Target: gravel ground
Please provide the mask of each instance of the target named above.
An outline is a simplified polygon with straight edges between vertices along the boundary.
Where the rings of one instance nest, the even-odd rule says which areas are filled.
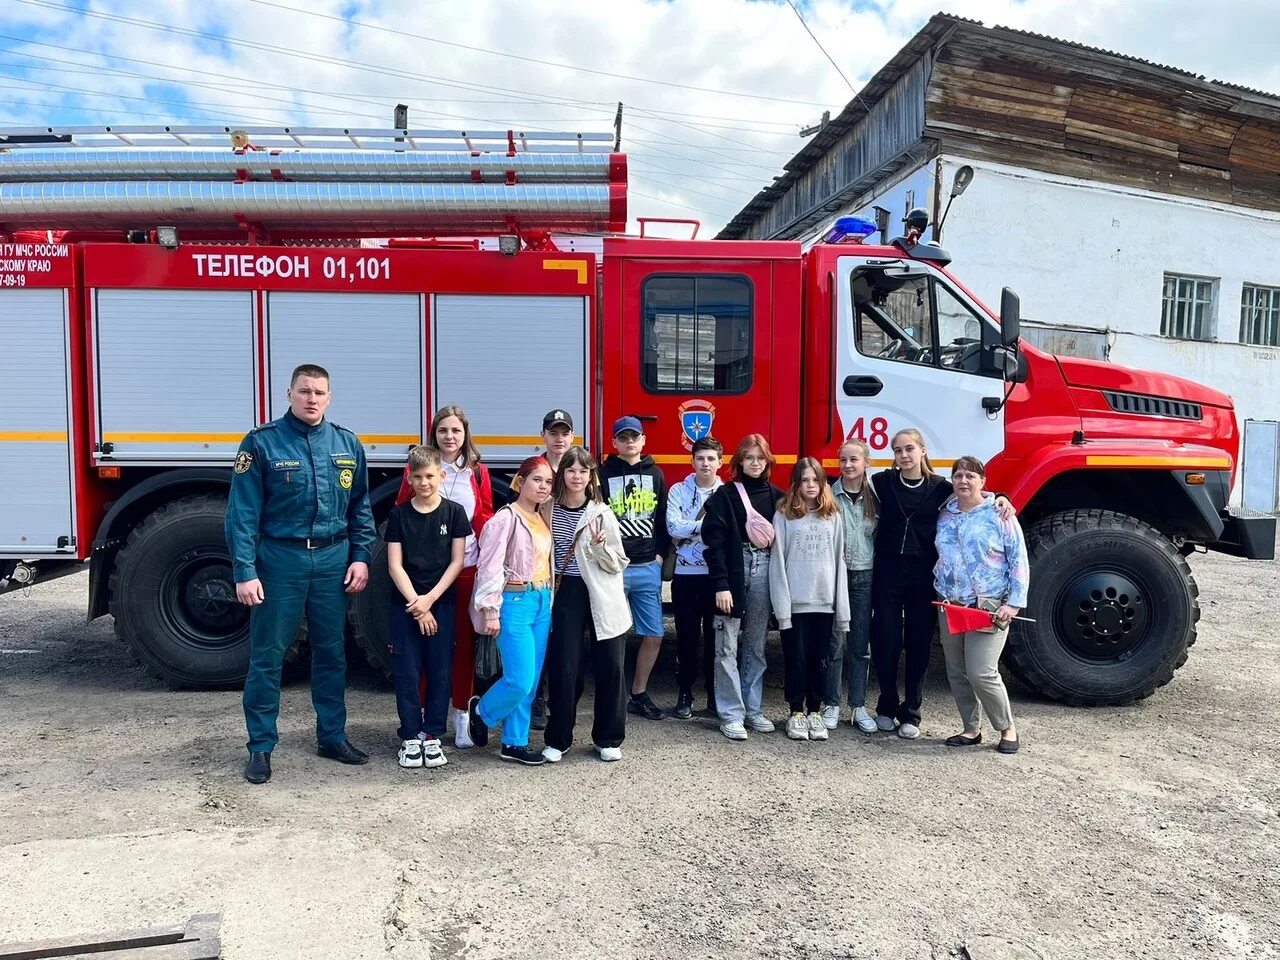
[[[1193,558],[1204,604],[1199,643],[1174,682],[1137,707],[1075,710],[1012,690],[1024,748],[1016,757],[943,748],[942,739],[958,729],[939,658],[932,667],[921,742],[865,736],[843,724],[829,743],[790,743],[781,732],[731,744],[707,721],[630,722],[623,763],[604,765],[579,746],[557,767],[511,768],[489,751],[454,751],[439,771],[397,769],[393,696],[363,668],[353,667],[348,698],[351,740],[376,754],[370,766],[347,768],[316,758],[306,683],[287,687],[272,784],[252,788],[241,779],[244,733],[237,692],[173,692],[133,667],[105,619],[86,626],[84,574],[0,600],[0,942],[178,922],[192,913],[222,911],[226,958],[624,957],[859,958],[1280,958],[1280,805],[1274,732],[1280,725],[1280,643],[1272,626],[1277,567],[1210,556]],[[780,652],[772,651],[767,705],[781,719]],[[659,702],[674,702],[674,689],[655,683]],[[582,710],[578,733],[589,738],[589,710]],[[671,678],[670,650],[655,676]]]

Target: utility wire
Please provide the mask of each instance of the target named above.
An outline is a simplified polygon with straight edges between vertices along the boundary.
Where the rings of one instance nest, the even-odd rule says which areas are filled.
[[[857,89],[811,30],[795,3],[791,0],[786,0],[805,30],[829,62],[853,92],[857,95]]]
[[[682,89],[719,95],[809,106],[823,106],[817,102],[752,94],[685,84],[653,78],[622,74],[524,56],[450,41],[358,20],[306,10],[267,0],[249,0],[259,5],[364,28],[494,56],[617,79],[647,83]]]

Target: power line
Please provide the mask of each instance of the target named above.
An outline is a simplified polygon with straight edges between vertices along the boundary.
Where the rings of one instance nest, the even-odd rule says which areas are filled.
[[[466,50],[510,59],[617,79],[647,83],[682,89],[719,95],[809,106],[823,106],[816,102],[766,96],[697,86],[645,77],[621,74],[566,64],[463,44],[358,20],[306,10],[267,0],[249,0],[260,5],[341,23]]]
[[[857,89],[811,30],[793,0],[786,0],[805,30],[829,62],[853,92],[857,96]]]

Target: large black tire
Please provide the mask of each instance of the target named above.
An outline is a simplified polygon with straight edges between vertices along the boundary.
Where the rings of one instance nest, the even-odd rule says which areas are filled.
[[[1005,663],[1023,684],[1050,697],[1076,705],[1123,705],[1145,698],[1172,679],[1194,641],[1199,617],[1198,590],[1187,562],[1171,542],[1152,527],[1132,517],[1110,511],[1084,510],[1053,514],[1038,521],[1026,534],[1031,564],[1031,583],[1026,614],[1036,623],[1015,623],[1005,654]]]
[[[242,685],[249,666],[248,611],[236,601],[231,564],[224,534],[226,499],[208,494],[179,499],[160,507],[132,529],[110,575],[110,608],[116,632],[148,672],[176,686],[221,688]],[[305,642],[305,622],[286,657],[287,665],[296,661]]]
[[[387,562],[384,522],[379,528],[369,567],[369,582],[365,590],[357,594],[349,609],[349,625],[352,638],[372,668],[388,680],[392,679],[392,659],[389,647],[389,606],[395,589],[390,579]]]

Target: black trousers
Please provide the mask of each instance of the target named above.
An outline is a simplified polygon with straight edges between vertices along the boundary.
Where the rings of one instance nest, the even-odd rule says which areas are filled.
[[[398,590],[391,601],[389,634],[393,651],[393,673],[399,721],[398,736],[403,740],[416,738],[419,732],[425,732],[429,738],[441,738],[445,732],[452,678],[455,608],[452,597],[432,608],[438,624],[437,634],[428,636],[422,634],[413,616],[405,611]],[[421,680],[426,678],[424,703],[422,697]]]
[[[876,713],[896,719],[901,723],[920,724],[924,685],[936,619],[932,564],[912,557],[903,557],[877,566],[874,571],[872,590],[873,620],[871,654],[880,690]],[[899,699],[897,683],[898,669],[905,652],[905,684],[903,697]]]
[[[834,613],[800,613],[792,615],[792,627],[781,632],[784,657],[784,693],[792,712],[818,712],[822,708],[830,659]]]
[[[692,693],[700,665],[709,709],[714,709],[714,654],[715,642],[714,619],[717,612],[715,605],[715,593],[708,575],[675,575],[670,583],[677,641],[677,674],[678,686],[681,693]]]
[[[627,696],[624,668],[626,634],[596,641],[592,623],[588,591],[581,577],[565,575],[555,599],[544,674],[548,684],[548,722],[544,735],[546,745],[563,752],[572,746],[578,704],[584,689],[586,662],[590,661],[594,678],[594,718],[591,741],[601,747],[619,747],[624,740]]]

